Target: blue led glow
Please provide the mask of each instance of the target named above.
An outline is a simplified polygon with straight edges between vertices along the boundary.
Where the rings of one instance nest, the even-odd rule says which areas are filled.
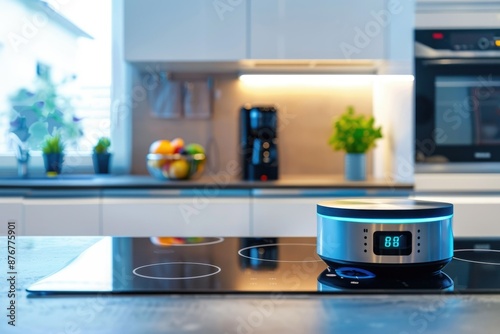
[[[371,279],[377,277],[373,273],[364,269],[351,267],[343,267],[335,269],[335,271],[337,275],[345,278],[361,280],[362,279]],[[360,274],[362,275],[352,275],[357,272]],[[353,274],[349,274],[349,272],[352,272]]]
[[[331,219],[341,221],[351,222],[358,223],[373,223],[396,224],[412,224],[429,222],[445,220],[450,218],[454,215],[443,216],[439,217],[421,218],[378,218],[348,218],[344,217],[328,216],[319,214],[317,215],[321,217],[327,219]]]

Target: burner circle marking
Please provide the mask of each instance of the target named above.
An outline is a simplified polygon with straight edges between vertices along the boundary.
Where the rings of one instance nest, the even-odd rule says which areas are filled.
[[[275,246],[312,246],[316,247],[317,245],[316,244],[294,243],[274,243],[272,244],[265,244],[246,247],[239,250],[238,253],[241,256],[245,258],[258,260],[261,261],[272,262],[293,263],[316,262],[322,262],[322,260],[321,259],[303,260],[280,260],[266,259],[249,256],[242,254],[245,250]]]
[[[454,256],[453,255],[453,259],[460,261],[477,264],[489,265],[500,266],[500,262],[493,262],[479,261],[466,259]],[[454,253],[464,252],[491,253],[500,253],[500,250],[490,249],[459,249],[454,251]]]
[[[191,262],[166,262],[164,263],[158,263],[145,265],[138,267],[133,270],[133,274],[140,277],[145,278],[151,279],[166,280],[180,280],[193,279],[207,277],[214,275],[221,272],[221,268],[217,266],[211,264]],[[145,268],[164,265],[173,265],[180,264],[199,265],[213,268],[215,271],[211,273],[196,276],[180,277],[157,277],[153,276],[145,275],[138,273],[139,270]]]

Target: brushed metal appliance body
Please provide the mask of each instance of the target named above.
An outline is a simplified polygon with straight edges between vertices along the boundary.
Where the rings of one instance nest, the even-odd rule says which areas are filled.
[[[453,204],[411,200],[367,199],[355,199],[320,202],[317,207],[317,253],[325,262],[334,267],[344,266],[348,265],[377,272],[398,270],[410,272],[420,271],[425,272],[439,270],[451,260],[453,255],[453,235],[452,224]]]

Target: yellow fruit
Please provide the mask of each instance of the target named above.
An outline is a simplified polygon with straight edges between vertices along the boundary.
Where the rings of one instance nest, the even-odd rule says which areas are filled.
[[[169,140],[157,140],[151,144],[150,149],[149,147],[149,152],[155,154],[171,154],[174,152],[174,148]]]
[[[185,160],[180,159],[182,160],[176,160],[171,163],[168,171],[170,179],[171,178],[178,179],[182,179],[187,177],[189,173],[189,163]]]

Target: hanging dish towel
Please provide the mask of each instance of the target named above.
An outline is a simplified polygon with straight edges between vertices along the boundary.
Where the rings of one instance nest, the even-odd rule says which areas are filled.
[[[159,76],[158,84],[155,88],[148,90],[148,96],[153,116],[160,118],[171,119],[177,119],[182,117],[182,82],[169,79],[168,75],[162,72]]]

